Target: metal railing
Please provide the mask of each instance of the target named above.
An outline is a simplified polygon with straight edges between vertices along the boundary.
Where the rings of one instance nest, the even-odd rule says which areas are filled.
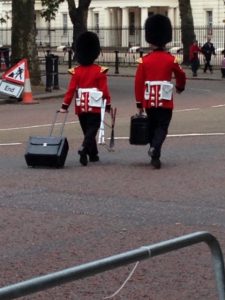
[[[123,47],[131,48],[129,47],[134,46],[140,45],[142,47],[148,47],[148,44],[143,40],[144,34],[144,28],[137,27],[130,29],[131,28],[115,27],[99,27],[101,28],[92,27],[88,28],[88,29],[97,33],[100,40],[101,46],[106,47],[113,47],[116,49]],[[48,28],[37,28],[36,35],[36,39],[37,45],[56,47],[61,45],[70,46],[73,40],[73,27],[68,27],[67,29],[60,27],[50,29],[50,32]],[[216,48],[224,48],[225,40],[224,26],[214,26],[210,28],[206,26],[195,26],[194,30],[196,35],[196,38],[199,42],[201,44],[205,43],[208,35],[212,36],[212,40]],[[0,27],[0,46],[11,46],[12,28],[6,28]],[[169,47],[178,47],[182,46],[181,27],[173,27],[173,39],[171,43],[169,43]]]
[[[126,265],[142,260],[150,258],[199,243],[204,242],[207,244],[211,251],[212,258],[219,300],[225,300],[225,273],[223,256],[220,245],[216,238],[211,234],[207,232],[197,232],[190,234],[151,245],[142,247],[126,252],[105,258],[84,264],[45,275],[4,287],[0,288],[0,300],[8,300],[17,298],[34,293],[60,285],[68,282],[73,281],[87,277]]]

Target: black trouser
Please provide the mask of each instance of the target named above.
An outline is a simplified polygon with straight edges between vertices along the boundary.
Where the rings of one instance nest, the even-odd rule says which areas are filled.
[[[79,118],[80,124],[84,135],[84,139],[82,145],[88,155],[92,157],[96,156],[98,153],[96,138],[97,133],[100,126],[101,119],[101,115],[98,113],[83,113],[78,116]]]
[[[212,73],[212,65],[210,64],[211,58],[212,57],[205,57],[205,61],[204,72],[208,71],[206,70],[209,69]]]
[[[194,75],[197,75],[197,72],[199,68],[200,64],[199,59],[194,59],[191,63],[191,68]]]
[[[146,109],[146,111],[149,121],[149,135],[150,147],[151,147],[155,149],[153,153],[153,158],[160,158],[161,154],[161,150],[163,143],[166,138],[168,132],[168,128],[172,117],[172,109],[156,108],[149,108],[151,109]]]

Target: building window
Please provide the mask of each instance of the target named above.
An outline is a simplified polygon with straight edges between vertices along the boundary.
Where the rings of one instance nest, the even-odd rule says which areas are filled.
[[[94,13],[94,27],[96,31],[96,33],[99,33],[99,13]]]
[[[135,35],[135,14],[134,12],[130,12],[129,15],[129,35]]]
[[[63,35],[66,35],[67,34],[68,26],[68,15],[66,14],[64,14],[62,15],[63,19]]]
[[[213,14],[211,10],[207,10],[209,11],[206,11],[206,20],[207,32],[208,30],[207,34],[209,35],[212,35],[212,31],[213,19]]]

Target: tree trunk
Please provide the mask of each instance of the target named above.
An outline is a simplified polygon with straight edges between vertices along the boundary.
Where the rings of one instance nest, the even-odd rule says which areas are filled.
[[[183,63],[187,65],[189,64],[189,48],[195,38],[194,27],[192,12],[191,3],[190,5],[190,0],[179,0],[179,6],[181,21],[181,32],[183,47]]]
[[[35,19],[34,0],[17,0],[12,2],[12,55],[11,59],[12,61],[12,65],[16,63],[20,60],[25,58],[28,60],[28,64],[31,82],[34,85],[39,85],[41,82],[41,76],[38,57],[38,52],[36,42],[36,30]]]
[[[73,40],[72,49],[74,49],[77,38],[80,34],[86,31],[87,31],[87,16],[88,10],[82,10],[78,8],[77,8],[74,13],[74,19],[75,21],[73,23]]]
[[[86,31],[87,31],[87,23],[88,9],[91,2],[91,0],[81,0],[79,1],[79,5],[77,8],[74,0],[67,0],[68,4],[69,13],[73,27],[73,34],[72,49],[74,49],[77,38],[80,34]]]

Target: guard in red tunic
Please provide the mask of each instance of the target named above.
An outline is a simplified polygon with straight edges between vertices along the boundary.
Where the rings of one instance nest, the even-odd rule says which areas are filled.
[[[181,93],[185,89],[186,77],[184,72],[178,63],[176,58],[165,50],[165,45],[172,40],[172,28],[170,20],[165,16],[157,14],[147,18],[145,25],[145,39],[150,45],[151,51],[140,59],[135,78],[135,95],[137,108],[141,111],[145,110],[149,121],[149,136],[150,148],[148,153],[151,158],[151,165],[158,170],[161,166],[160,155],[161,157],[161,149],[168,132],[168,128],[172,117],[172,111],[174,106],[173,99],[173,94],[174,84],[172,81],[172,76],[175,75],[175,88],[177,93]]]
[[[75,57],[79,64],[80,65],[70,70],[72,77],[69,86],[64,98],[64,101],[59,112],[66,112],[73,99],[75,94],[75,112],[78,116],[81,127],[84,135],[84,139],[81,147],[78,151],[80,158],[80,163],[85,166],[87,165],[88,161],[95,162],[99,160],[96,138],[97,133],[100,126],[101,118],[101,109],[105,102],[106,111],[110,112],[110,95],[107,82],[107,68],[94,64],[95,59],[100,55],[100,45],[98,37],[95,33],[87,31],[79,36],[76,43]]]

